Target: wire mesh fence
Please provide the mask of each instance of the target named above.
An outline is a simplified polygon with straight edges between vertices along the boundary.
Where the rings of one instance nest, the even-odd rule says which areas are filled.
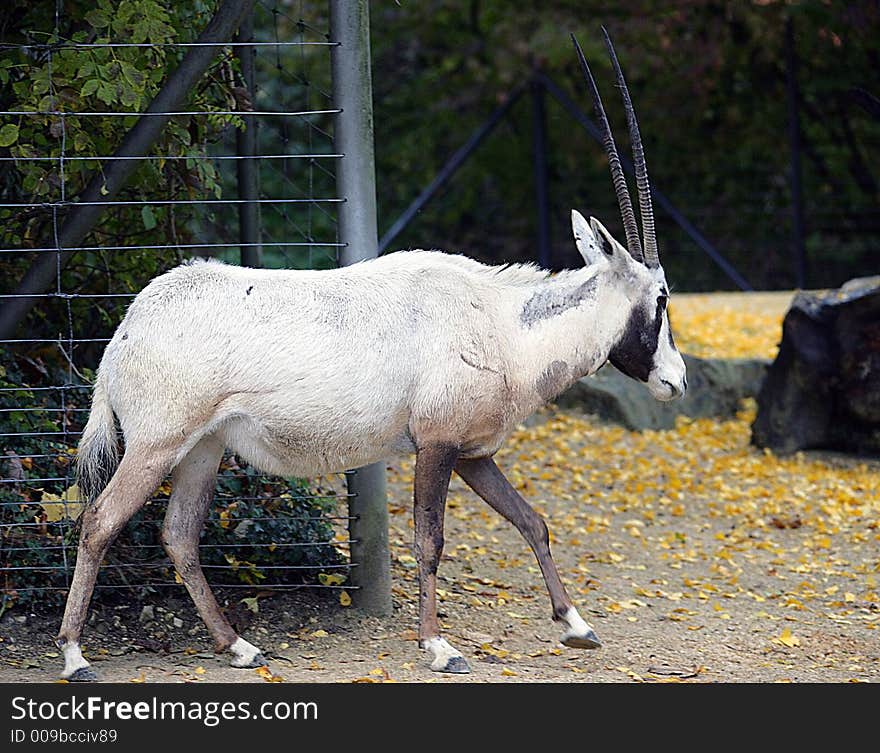
[[[61,1],[27,12],[24,35],[0,40],[0,164],[0,264],[4,269],[0,307],[18,304],[14,333],[0,339],[0,467],[0,589],[5,603],[66,590],[76,554],[76,521],[82,506],[73,471],[76,444],[88,414],[90,388],[101,353],[131,299],[150,278],[194,255],[284,268],[329,268],[339,263],[335,166],[342,156],[334,151],[329,25],[326,3],[258,1],[237,35],[207,43],[199,35],[220,3],[152,4],[149,18],[102,1],[81,17],[67,17]],[[350,568],[346,485],[342,476],[307,480],[270,478],[227,454],[220,466],[214,504],[199,548],[209,580],[232,587],[341,588]],[[159,542],[160,522],[170,489],[167,481],[127,528],[103,563],[97,588],[164,587],[180,584]],[[189,52],[208,46],[215,52],[179,107],[155,110],[170,72],[192,64]],[[141,154],[124,148],[141,121],[162,117],[168,123]],[[76,243],[65,242],[85,211],[94,211],[94,221]],[[128,178],[116,189],[112,171],[129,162]],[[38,272],[52,284],[39,292],[26,287]],[[245,214],[259,223],[245,230]]]

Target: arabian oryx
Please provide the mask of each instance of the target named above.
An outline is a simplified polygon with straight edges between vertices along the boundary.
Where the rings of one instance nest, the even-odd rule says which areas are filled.
[[[547,526],[504,477],[492,458],[506,437],[529,414],[608,361],[646,386],[659,401],[680,397],[687,387],[684,363],[674,343],[667,314],[669,293],[658,255],[649,185],[637,122],[619,63],[606,33],[605,39],[625,105],[639,194],[643,247],[613,137],[594,81],[577,41],[572,38],[598,113],[626,235],[625,248],[599,222],[572,211],[573,239],[587,266],[553,275],[529,265],[490,267],[461,256],[421,250],[394,253],[345,268],[323,271],[290,271],[241,268],[214,262],[186,264],[156,278],[135,298],[103,355],[77,460],[80,486],[86,498],[76,566],[58,639],[66,661],[62,676],[72,681],[96,678],[78,646],[98,567],[115,536],[170,472],[173,489],[162,532],[163,545],[219,649],[231,651],[233,667],[254,667],[265,663],[260,650],[237,634],[219,608],[201,569],[197,547],[201,528],[212,501],[217,468],[226,447],[266,473],[307,477],[358,467],[404,453],[415,453],[414,509],[415,551],[419,569],[420,645],[430,653],[431,670],[458,673],[470,671],[464,657],[440,635],[435,598],[437,569],[443,547],[444,508],[452,471],[518,529],[533,550],[549,590],[553,619],[563,623],[563,645],[593,649],[601,644],[567,594],[551,556]],[[119,422],[125,441],[124,455],[118,460],[114,420]]]

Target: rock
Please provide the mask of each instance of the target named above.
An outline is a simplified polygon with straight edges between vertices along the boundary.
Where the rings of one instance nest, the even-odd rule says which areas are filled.
[[[752,443],[784,454],[810,448],[825,448],[876,455],[880,453],[880,276],[852,280],[835,290],[798,293],[783,322],[783,337],[778,356],[769,369],[767,378],[758,398],[758,413],[752,428]]]
[[[142,624],[153,621],[155,618],[155,611],[153,605],[145,605],[142,609],[139,618],[139,622]]]
[[[693,418],[706,417],[730,417],[736,413],[743,398],[757,396],[769,363],[766,359],[702,359],[683,354],[687,370],[688,388],[686,396],[680,400],[661,402],[653,398],[645,385],[625,376],[608,363],[594,375],[580,380],[556,399],[558,405],[597,414],[603,419],[620,424],[632,430],[674,428],[676,416],[683,415]]]
[[[184,624],[182,619],[176,617],[174,618],[173,619],[173,624],[175,628],[182,628]]]

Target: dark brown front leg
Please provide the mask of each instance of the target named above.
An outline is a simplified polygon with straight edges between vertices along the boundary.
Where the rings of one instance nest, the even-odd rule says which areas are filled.
[[[419,634],[421,646],[432,653],[431,668],[436,671],[459,673],[469,672],[469,668],[463,657],[441,637],[436,610],[436,575],[444,544],[443,532],[445,507],[451,473],[458,456],[458,449],[449,445],[431,445],[418,450],[416,457],[414,491],[415,552],[419,571],[419,605],[420,615]]]
[[[557,570],[550,551],[548,529],[543,520],[512,486],[491,458],[463,459],[456,462],[455,471],[484,501],[516,527],[534,552],[549,592],[553,611],[553,619],[564,622],[568,627],[561,640],[566,645],[579,648],[597,648],[601,645],[593,630],[581,618],[566,591]]]

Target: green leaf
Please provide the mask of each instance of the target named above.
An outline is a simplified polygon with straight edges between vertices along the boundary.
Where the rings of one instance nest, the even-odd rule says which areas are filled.
[[[30,86],[30,92],[35,95],[42,95],[49,91],[50,86],[48,78],[43,77],[34,79]]]
[[[141,214],[144,227],[146,230],[150,230],[156,227],[157,223],[155,216],[152,209],[149,205],[142,206]]]
[[[102,82],[99,87],[97,93],[99,99],[109,105],[114,102],[116,91],[112,85],[106,82]]]
[[[87,97],[92,95],[96,93],[99,87],[100,83],[99,79],[90,79],[86,81],[81,90],[80,93],[82,97]]]
[[[109,26],[110,21],[107,15],[102,10],[95,9],[85,14],[85,19],[93,28],[103,28]]]
[[[19,134],[19,129],[18,125],[9,123],[0,128],[0,147],[7,147],[12,145],[18,140]]]

